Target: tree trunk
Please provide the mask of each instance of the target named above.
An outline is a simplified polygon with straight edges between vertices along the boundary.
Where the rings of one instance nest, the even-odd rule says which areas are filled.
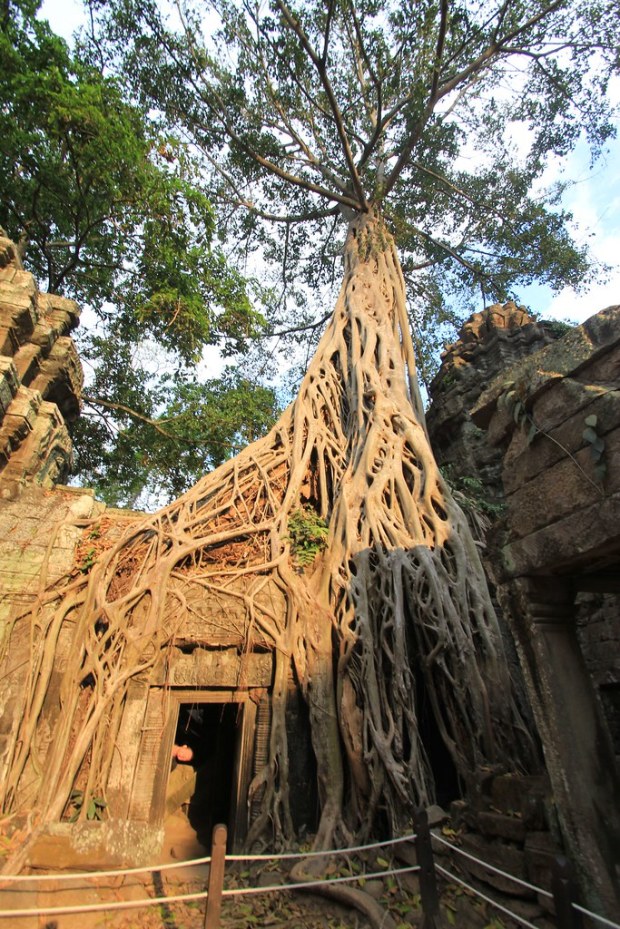
[[[74,654],[66,673],[64,687],[75,690],[88,672],[96,680],[86,718],[93,718],[95,704],[105,699],[111,719],[135,668],[148,668],[183,622],[185,584],[200,583],[204,590],[230,597],[233,579],[244,578],[243,602],[251,630],[270,642],[278,655],[269,764],[257,777],[252,790],[264,785],[264,808],[249,834],[252,842],[273,828],[278,843],[293,839],[288,804],[286,729],[284,723],[288,659],[292,661],[309,709],[322,813],[316,847],[370,834],[380,824],[394,830],[405,825],[414,806],[433,799],[434,780],[420,732],[419,692],[427,694],[435,724],[466,786],[480,765],[500,763],[511,769],[526,751],[498,630],[478,553],[464,518],[442,480],[430,449],[416,382],[403,279],[393,242],[378,216],[361,215],[351,222],[345,248],[343,285],[333,315],[295,400],[268,435],[201,480],[189,493],[136,528],[101,557],[71,602],[79,601]],[[84,749],[73,725],[51,747],[40,795],[52,798],[43,814],[58,816]],[[291,547],[290,520],[299,510],[323,519],[329,528],[326,548],[302,569]],[[270,611],[257,596],[267,580],[283,592],[287,607],[283,616]],[[60,594],[52,604],[56,612],[64,610]],[[100,764],[94,742],[90,766]]]

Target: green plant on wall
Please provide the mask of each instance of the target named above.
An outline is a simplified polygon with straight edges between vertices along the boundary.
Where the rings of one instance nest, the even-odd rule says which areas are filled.
[[[587,481],[603,496],[603,491],[601,487],[607,472],[607,465],[604,459],[605,451],[605,441],[597,431],[598,417],[593,414],[586,417],[584,421],[585,427],[581,436],[589,447],[594,464],[594,470],[597,482],[592,480],[572,453],[561,443],[536,423],[531,413],[526,408],[526,398],[518,394],[512,382],[506,386],[506,390],[499,396],[497,404],[498,410],[504,410],[511,416],[518,427],[527,431],[527,446],[539,435],[544,436],[562,450],[571,460]]]
[[[85,800],[83,791],[75,789],[71,792],[68,806],[69,818],[69,822],[76,822],[80,816]],[[107,805],[105,801],[99,797],[91,797],[88,801],[86,812],[86,819],[89,821],[101,821],[104,816],[104,812]]]
[[[594,468],[597,479],[602,483],[607,473],[607,465],[604,459],[605,451],[605,440],[597,433],[597,426],[598,420],[596,415],[592,414],[585,418],[585,428],[582,434],[584,441],[588,444],[594,464]]]
[[[498,518],[504,513],[504,503],[489,498],[489,492],[480,478],[472,476],[457,474],[451,464],[441,466],[442,474],[449,484],[452,490],[459,495],[459,503],[466,512],[475,511],[483,514],[491,520]]]
[[[304,568],[312,564],[317,556],[324,550],[327,544],[328,528],[326,523],[311,506],[305,506],[292,512],[288,522],[289,535],[287,540],[290,542],[293,559],[299,567]]]

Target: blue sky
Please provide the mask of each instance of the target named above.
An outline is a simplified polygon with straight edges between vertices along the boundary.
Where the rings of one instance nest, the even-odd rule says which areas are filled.
[[[558,179],[569,179],[575,183],[565,193],[564,206],[574,215],[574,233],[578,242],[587,244],[594,258],[602,264],[610,267],[610,271],[598,273],[595,280],[578,292],[568,287],[556,295],[547,287],[533,285],[520,291],[519,298],[528,308],[545,317],[570,320],[580,322],[607,306],[620,304],[620,139],[616,139],[611,145],[608,153],[591,168],[586,144],[579,145],[576,151],[563,162],[551,162],[545,180],[550,183]],[[49,20],[54,30],[69,40],[74,32],[84,21],[84,9],[80,0],[44,0],[40,14]],[[614,101],[620,103],[620,77],[611,88]]]

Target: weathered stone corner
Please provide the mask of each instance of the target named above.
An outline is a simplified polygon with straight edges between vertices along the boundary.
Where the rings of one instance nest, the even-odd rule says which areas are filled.
[[[23,269],[16,245],[6,238],[0,238],[0,499],[15,499],[29,483],[49,487],[66,480],[70,470],[72,446],[66,424],[79,414],[83,375],[81,364],[70,333],[78,325],[80,312],[74,301],[57,296],[39,293],[34,277]]]

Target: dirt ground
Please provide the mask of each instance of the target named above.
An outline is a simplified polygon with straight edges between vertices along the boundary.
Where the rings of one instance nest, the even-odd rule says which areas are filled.
[[[0,929],[204,929],[205,900],[170,902],[119,910],[110,908],[112,903],[199,893],[207,890],[208,864],[192,865],[190,860],[207,854],[185,817],[179,812],[167,820],[164,846],[159,865],[186,861],[180,868],[117,877],[62,880],[58,871],[49,882],[37,882],[38,891],[29,884],[11,885],[0,880],[0,909],[35,909],[42,915],[0,918]],[[227,862],[224,888],[234,892],[247,888],[265,888],[264,892],[223,897],[220,929],[373,929],[370,920],[358,910],[322,897],[311,891],[266,890],[271,887],[290,883],[289,864],[271,860],[264,862]],[[422,924],[423,916],[418,875],[407,873],[382,878],[362,877],[373,872],[406,867],[416,862],[414,848],[399,845],[399,859],[393,858],[383,850],[336,860],[329,867],[327,877],[361,876],[354,884],[378,903],[396,929],[411,929]],[[441,908],[437,929],[508,929],[510,923],[457,886],[444,884],[440,888]],[[44,913],[50,908],[72,906],[97,905],[102,903],[109,907],[104,911],[61,914]],[[552,929],[548,924],[540,923],[540,929]]]

